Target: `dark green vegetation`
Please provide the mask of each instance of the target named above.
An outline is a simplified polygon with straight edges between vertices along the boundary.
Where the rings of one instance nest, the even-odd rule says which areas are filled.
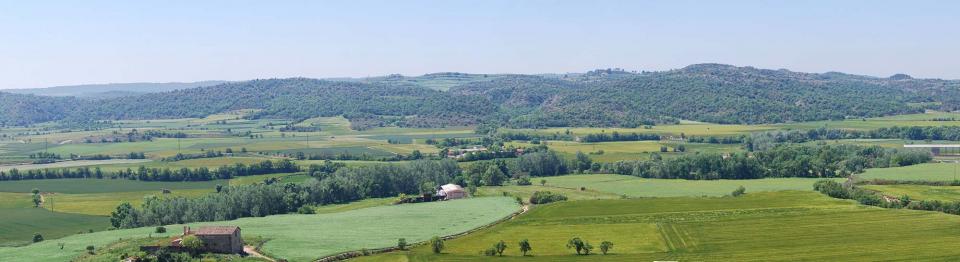
[[[228,220],[246,217],[259,217],[278,214],[295,213],[304,206],[313,205],[339,204],[367,198],[378,198],[409,194],[433,193],[437,185],[449,183],[462,172],[453,160],[443,161],[416,161],[403,164],[389,165],[377,165],[353,168],[341,168],[331,173],[317,173],[319,180],[311,179],[302,184],[286,183],[270,183],[225,187],[216,193],[194,198],[179,197],[163,198],[148,198],[138,209],[127,203],[121,204],[111,215],[111,224],[117,228],[132,228],[146,226],[175,224],[195,222]]]
[[[768,150],[745,153],[736,153],[724,155],[709,153],[683,156],[672,159],[661,159],[655,158],[649,161],[623,161],[605,165],[604,171],[649,178],[712,179],[752,179],[774,177],[845,177],[851,174],[863,172],[865,168],[908,166],[932,161],[930,154],[926,152],[892,149],[878,146],[838,145],[779,145]]]
[[[345,80],[283,79],[256,80],[159,93],[106,99],[93,102],[71,98],[55,98],[8,94],[0,95],[0,123],[7,125],[28,124],[60,119],[84,122],[90,120],[200,117],[238,109],[263,109],[251,118],[269,117],[295,119],[342,115],[351,120],[353,129],[362,129],[385,125],[413,127],[434,127],[498,122],[511,127],[598,126],[634,127],[658,123],[675,123],[677,118],[719,123],[772,123],[865,117],[920,112],[924,109],[954,110],[960,102],[960,82],[928,79],[889,79],[833,73],[815,74],[701,63],[681,69],[661,72],[632,73],[612,70],[599,70],[582,74],[562,75],[491,75],[449,78],[446,83],[456,83],[446,91],[438,91],[418,82],[392,78],[362,81]]]

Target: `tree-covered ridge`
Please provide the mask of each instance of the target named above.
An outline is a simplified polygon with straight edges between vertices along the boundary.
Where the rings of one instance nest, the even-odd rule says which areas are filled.
[[[960,102],[960,80],[916,79],[906,76],[882,78],[835,73],[816,74],[712,64],[701,64],[671,71],[634,73],[620,70],[597,70],[579,74],[553,75],[494,75],[447,73],[430,74],[418,77],[390,76],[361,79],[322,80],[302,78],[252,80],[197,88],[92,101],[78,99],[0,94],[0,122],[5,125],[20,125],[55,120],[75,121],[199,117],[239,109],[260,109],[253,117],[303,118],[344,115],[358,129],[388,125],[407,127],[436,127],[485,123],[518,127],[592,126],[612,126],[633,127],[687,119],[707,122],[756,124],[867,117],[920,112],[925,109],[956,110]]]
[[[24,125],[62,119],[64,113],[77,108],[81,102],[80,100],[72,97],[48,97],[25,94],[16,94],[0,92],[0,126],[9,125]]]

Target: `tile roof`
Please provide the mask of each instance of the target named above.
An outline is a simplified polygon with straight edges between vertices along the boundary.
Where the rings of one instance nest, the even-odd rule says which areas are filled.
[[[196,232],[197,235],[232,235],[236,231],[240,228],[236,226],[201,226]]]

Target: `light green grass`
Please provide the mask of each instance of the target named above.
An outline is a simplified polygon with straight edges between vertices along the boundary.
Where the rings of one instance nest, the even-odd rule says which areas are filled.
[[[691,180],[669,179],[647,179],[630,176],[607,174],[598,174],[596,175],[571,175],[545,178],[547,187],[557,187],[577,189],[581,187],[590,190],[634,197],[664,197],[687,196],[720,196],[727,195],[740,186],[744,186],[748,193],[756,192],[792,190],[812,190],[812,185],[819,179],[809,178],[777,178],[742,180]]]
[[[583,191],[576,189],[542,186],[538,185],[520,186],[513,185],[507,186],[490,186],[478,187],[478,196],[503,196],[520,197],[524,203],[529,203],[529,198],[537,191],[549,191],[561,194],[565,196],[570,200],[607,199],[617,199],[621,197],[618,194],[588,190]],[[539,180],[534,179],[533,183],[537,184]]]
[[[118,205],[124,202],[127,202],[139,207],[145,196],[152,195],[162,197],[182,196],[185,197],[195,197],[215,192],[213,188],[208,189],[200,189],[172,190],[170,194],[163,194],[159,191],[114,192],[106,193],[76,194],[52,194],[44,196],[46,201],[44,208],[57,212],[102,216],[109,216],[111,212],[115,210]]]
[[[834,261],[838,260],[849,261],[948,261],[960,256],[960,249],[952,248],[960,238],[960,217],[936,212],[886,209],[861,206],[852,201],[833,199],[815,192],[784,191],[780,192],[750,193],[742,197],[704,198],[647,198],[643,199],[567,201],[534,208],[527,214],[485,230],[446,242],[444,254],[433,255],[426,246],[421,246],[407,252],[396,252],[361,258],[356,261],[489,261],[498,260],[521,261]],[[597,248],[601,241],[611,241],[615,244],[610,255],[601,255],[598,248],[589,256],[575,256],[573,250],[565,248],[566,241],[577,235]],[[486,257],[479,253],[502,239],[509,245],[503,257]],[[529,257],[521,257],[516,244],[520,239],[529,239],[533,249]]]
[[[21,171],[37,169],[49,169],[72,168],[87,166],[112,165],[121,164],[138,164],[142,165],[152,160],[147,159],[110,159],[106,160],[89,160],[67,161],[43,164],[28,164],[16,165],[0,166],[0,171],[7,172],[13,169],[17,169]]]
[[[394,246],[398,238],[405,238],[411,243],[424,241],[435,235],[448,235],[466,231],[499,220],[520,208],[511,198],[476,198],[452,201],[374,207],[330,214],[304,215],[280,215],[256,218],[246,218],[230,221],[189,224],[194,228],[204,225],[236,225],[242,228],[242,235],[246,237],[261,236],[271,240],[263,246],[263,251],[274,257],[288,259],[292,261],[310,261],[325,255],[364,248],[376,248]],[[87,245],[104,246],[121,239],[145,237],[153,232],[153,227],[110,231],[76,235],[17,248],[0,248],[0,261],[66,261],[82,253]],[[181,225],[167,226],[169,236],[182,233]],[[64,243],[65,247],[62,251],[57,246],[58,242]]]
[[[46,239],[54,239],[90,230],[101,231],[110,226],[108,218],[104,217],[53,212],[46,209],[33,207],[31,194],[25,193],[0,193],[0,246],[24,245],[30,243],[34,233],[39,233]],[[21,259],[13,259],[7,258],[0,261],[25,261]]]
[[[937,186],[911,185],[904,184],[900,185],[867,185],[861,186],[864,188],[881,192],[882,194],[895,197],[906,195],[915,200],[928,200],[951,201],[960,201],[960,187],[954,186]]]
[[[610,142],[584,143],[569,141],[546,141],[548,147],[569,157],[571,157],[579,151],[589,155],[593,161],[602,162],[613,162],[623,160],[646,160],[650,158],[651,153],[656,153],[667,158],[680,156],[684,154],[705,153],[727,153],[744,151],[739,145],[733,144],[724,145],[720,144],[690,143],[681,143],[687,150],[684,152],[672,152],[680,143],[661,141],[624,141]],[[510,142],[506,144],[521,147],[531,147],[536,145],[523,142]],[[660,152],[661,146],[668,146],[668,152]],[[604,151],[600,155],[599,151]]]
[[[862,174],[858,175],[858,179],[864,179],[868,180],[873,179],[898,180],[917,180],[940,181],[951,181],[960,178],[959,166],[955,163],[927,163],[902,167],[886,168],[879,168],[869,169]]]
[[[44,192],[52,192],[73,194],[147,191],[161,192],[161,189],[181,190],[192,189],[214,189],[217,184],[228,185],[227,181],[178,182],[146,182],[134,180],[122,179],[52,179],[48,180],[30,180],[8,181],[0,181],[0,192],[30,192],[34,187]]]

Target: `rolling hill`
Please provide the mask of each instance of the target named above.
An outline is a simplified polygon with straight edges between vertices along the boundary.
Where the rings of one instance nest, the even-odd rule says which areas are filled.
[[[322,80],[305,78],[267,79],[226,83],[210,86],[89,101],[68,98],[7,94],[1,95],[0,122],[6,125],[25,124],[56,120],[75,121],[196,117],[238,109],[261,109],[254,117],[276,117],[302,119],[319,116],[344,115],[359,129],[377,126],[431,127],[493,123],[514,127],[600,126],[634,127],[687,119],[705,122],[755,124],[869,117],[921,112],[926,109],[957,110],[960,103],[960,80],[915,79],[905,75],[883,78],[836,73],[805,73],[715,64],[698,64],[670,71],[636,73],[610,69],[574,74],[528,75],[439,73],[415,77],[394,75],[374,78]]]

